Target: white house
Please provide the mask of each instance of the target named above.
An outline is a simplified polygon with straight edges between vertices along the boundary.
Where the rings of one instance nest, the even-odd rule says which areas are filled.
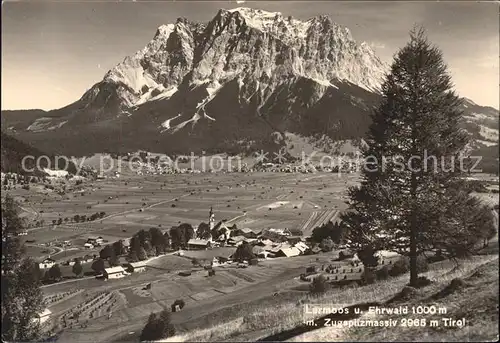
[[[138,261],[140,262],[135,262],[129,263],[127,267],[128,271],[133,272],[142,272],[146,270],[146,263],[143,261]]]
[[[291,257],[300,255],[300,250],[294,247],[290,247],[292,248],[283,248],[278,251],[278,256]]]
[[[210,246],[210,242],[208,240],[194,239],[190,239],[188,242],[188,248],[191,249],[206,249]]]
[[[93,249],[94,247],[94,245],[90,243],[88,243],[88,242],[84,244],[84,248],[89,249]]]
[[[304,242],[299,242],[295,244],[294,247],[298,249],[302,254],[306,252],[309,248]]]
[[[37,321],[41,324],[45,323],[48,319],[49,320],[52,313],[49,309],[46,308],[43,312],[39,313],[38,314],[38,318],[35,318],[32,320]]]
[[[271,228],[267,231],[272,232],[281,235],[286,236],[290,236],[291,234],[291,233],[287,228],[283,229],[279,229]]]
[[[39,268],[42,269],[49,269],[53,266],[55,265],[55,260],[48,258],[39,263]]]
[[[104,277],[107,279],[116,279],[121,278],[126,276],[126,273],[122,266],[118,266],[116,267],[106,268],[104,271]]]

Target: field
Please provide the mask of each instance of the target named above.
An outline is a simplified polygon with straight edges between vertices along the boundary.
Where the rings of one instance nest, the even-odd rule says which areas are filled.
[[[356,174],[318,173],[310,174],[265,173],[258,173],[153,175],[145,176],[130,175],[112,179],[99,180],[68,188],[63,196],[50,190],[41,190],[36,187],[26,190],[17,187],[12,193],[22,204],[24,216],[46,223],[41,227],[33,227],[23,238],[30,248],[29,254],[36,258],[51,255],[59,260],[97,253],[99,250],[83,250],[83,244],[89,235],[99,235],[109,242],[131,237],[135,232],[152,227],[167,229],[182,223],[197,225],[203,221],[207,222],[209,209],[213,207],[217,221],[225,219],[231,224],[256,230],[273,227],[301,230],[304,236],[310,235],[314,228],[331,220],[335,222],[346,207],[345,191],[348,186],[355,185],[360,177]],[[69,240],[75,250],[55,254],[59,249],[45,249],[46,245]],[[104,212],[103,218],[90,222],[76,223],[72,221],[75,214],[88,216],[97,212]],[[479,197],[492,206],[498,203],[498,195],[493,193],[476,193]],[[474,178],[490,182],[498,188],[498,179],[486,174],[477,174]],[[62,218],[62,225],[50,225],[55,218]]]
[[[180,299],[185,301],[187,307],[173,317],[174,322],[178,324],[203,318],[215,310],[269,296],[276,292],[283,292],[295,286],[297,282],[293,280],[303,272],[305,267],[313,264],[330,263],[336,256],[332,253],[313,256],[302,256],[289,259],[284,258],[262,261],[258,265],[242,269],[235,266],[226,266],[216,267],[216,276],[209,277],[207,271],[200,268],[194,268],[188,258],[169,255],[151,261],[146,272],[135,274],[122,279],[105,281],[97,280],[92,278],[59,284],[50,285],[43,288],[45,295],[52,296],[81,289],[85,289],[85,294],[78,294],[67,299],[67,306],[64,299],[49,307],[54,314],[53,319],[68,318],[75,307],[75,302],[79,301],[78,308],[85,312],[86,318],[65,327],[59,342],[87,340],[103,341],[122,340],[125,332],[134,332],[129,338],[136,337],[148,315],[152,312],[168,308],[175,300]],[[105,293],[114,300],[95,305],[89,304],[91,298]],[[191,276],[181,276],[176,273],[180,270],[192,270]],[[109,312],[107,309],[111,303],[114,307]],[[150,290],[144,287],[151,282]],[[110,312],[113,316],[107,317]],[[93,312],[92,318],[88,317]]]
[[[418,290],[408,299],[396,300],[408,281],[408,274],[360,287],[348,287],[332,290],[318,297],[314,297],[305,293],[286,291],[279,295],[256,299],[225,309],[216,310],[208,317],[203,320],[195,320],[178,326],[179,333],[163,342],[224,341],[292,341],[296,342],[311,341],[371,341],[375,342],[392,341],[479,341],[494,340],[498,335],[498,256],[485,256],[459,261],[460,268],[448,261],[432,264],[429,271],[422,274],[431,280],[431,285]],[[466,318],[466,328],[450,327],[403,327],[400,322],[396,327],[355,327],[337,326],[323,327],[324,320],[316,326],[304,325],[304,304],[319,304],[335,308],[362,307],[367,303],[378,304],[378,306],[388,308],[419,306],[423,304],[446,309],[446,315],[418,315],[413,317],[428,320],[444,317],[457,318]],[[412,318],[412,315],[376,315],[365,311],[353,317],[362,320],[386,320],[391,319],[399,321],[403,318]],[[462,287],[453,288],[449,285],[457,277],[465,281]],[[334,320],[350,320],[347,315],[330,316]],[[324,316],[317,313],[310,318],[319,318]]]
[[[97,235],[109,242],[130,237],[139,230],[154,227],[166,229],[184,222],[196,225],[203,221],[207,222],[209,209],[213,207],[217,221],[225,219],[228,223],[257,230],[270,227],[302,230],[305,235],[311,234],[313,228],[329,220],[334,220],[345,207],[345,186],[356,184],[358,176],[354,174],[338,175],[334,173],[305,174],[249,173],[224,174],[163,175],[141,176],[131,175],[117,179],[106,179],[71,187],[63,195],[33,187],[29,191],[17,187],[12,194],[22,202],[25,215],[44,222],[44,226],[31,228],[23,239],[30,247],[30,255],[36,258],[47,256],[63,261],[74,257],[97,253],[98,250],[83,250],[83,244],[89,235]],[[97,212],[105,212],[104,218],[90,222],[76,223],[72,221],[75,214],[88,216]],[[74,250],[58,253],[52,249],[45,249],[50,244],[54,245],[63,241],[70,241]],[[52,220],[62,218],[62,225],[52,225]]]
[[[101,236],[108,242],[130,237],[139,230],[154,227],[166,229],[184,222],[196,225],[203,221],[207,222],[210,207],[212,206],[217,220],[225,220],[242,228],[260,229],[273,227],[304,230],[308,235],[314,226],[334,217],[345,207],[343,194],[347,184],[356,184],[357,175],[349,174],[340,177],[336,174],[296,174],[250,173],[246,174],[213,174],[142,176],[129,175],[118,179],[106,179],[69,187],[64,195],[35,187],[29,190],[15,189],[13,194],[22,202],[26,218],[46,223],[42,226],[31,228],[23,238],[28,248],[28,254],[36,258],[50,256],[60,262],[85,255],[98,253],[98,249],[83,249],[83,245],[89,235]],[[221,248],[205,251],[185,251],[185,257],[167,255],[149,262],[147,272],[133,275],[118,280],[102,281],[88,276],[42,287],[46,296],[70,293],[78,288],[86,292],[63,298],[49,307],[54,312],[52,321],[64,326],[61,341],[75,341],[93,339],[105,342],[122,336],[127,330],[137,332],[150,312],[168,308],[177,298],[186,301],[186,308],[177,320],[182,323],[184,317],[190,320],[206,315],[215,309],[270,295],[290,283],[290,287],[296,286],[293,280],[316,258],[302,257],[264,261],[259,265],[244,269],[229,266],[218,267],[215,276],[209,277],[204,269],[192,265],[190,258],[207,261],[216,256],[232,254],[235,248]],[[89,216],[97,212],[106,212],[102,218],[91,222],[75,223],[72,219],[76,214]],[[91,304],[89,299],[104,294],[113,301],[112,316],[108,317],[108,304]],[[78,308],[82,311],[80,322],[74,322],[67,310]],[[192,276],[186,277],[177,275],[180,270],[193,270]],[[70,266],[62,268],[63,275],[71,276],[72,272]],[[59,246],[62,241],[71,241],[70,249]],[[52,225],[52,220],[62,219],[62,225]],[[330,261],[335,256],[323,256],[324,262]],[[150,290],[143,289],[147,283],[153,284]],[[90,271],[90,264],[85,264],[84,271]]]
[[[88,235],[99,235],[109,242],[129,237],[139,230],[154,227],[166,229],[184,222],[195,225],[208,220],[209,210],[212,206],[217,220],[226,219],[230,225],[258,230],[266,228],[285,228],[301,230],[304,235],[310,235],[314,228],[331,220],[335,221],[346,207],[345,187],[357,184],[359,176],[355,174],[318,173],[314,174],[243,173],[239,174],[210,174],[147,176],[130,175],[117,179],[100,180],[70,188],[64,196],[44,191],[16,189],[14,194],[18,200],[22,200],[26,216],[51,223],[52,218],[70,218],[76,215],[106,212],[102,218],[91,222],[75,223],[68,219],[60,225],[48,225],[32,228],[23,239],[27,242],[28,254],[36,258],[49,255],[60,262],[87,254],[98,253],[98,249],[86,250],[82,247]],[[53,312],[52,319],[62,331],[59,341],[136,341],[149,313],[168,308],[177,299],[183,299],[187,307],[172,316],[173,322],[182,332],[217,324],[216,318],[228,323],[227,313],[237,309],[250,313],[244,304],[261,305],[287,299],[300,299],[308,289],[307,284],[299,280],[299,276],[310,265],[320,266],[340,263],[332,261],[339,255],[334,253],[263,260],[258,265],[244,268],[228,265],[215,268],[217,275],[209,277],[207,271],[192,264],[191,258],[206,262],[217,256],[232,254],[235,248],[219,248],[205,251],[185,251],[185,257],[170,254],[149,261],[146,272],[133,274],[122,279],[105,281],[87,277],[44,286],[43,290],[46,295],[58,300],[48,307]],[[241,339],[255,340],[262,329],[269,334],[268,326],[260,327],[257,316],[249,321],[255,327],[254,334],[245,333]],[[62,241],[69,241],[73,244],[69,250],[53,245]],[[80,320],[71,319],[73,310],[80,313]],[[72,275],[70,266],[62,268],[65,275]],[[192,271],[191,276],[180,276],[179,271]],[[91,302],[94,297],[100,297],[98,302]],[[88,271],[91,264],[85,264],[84,269]]]

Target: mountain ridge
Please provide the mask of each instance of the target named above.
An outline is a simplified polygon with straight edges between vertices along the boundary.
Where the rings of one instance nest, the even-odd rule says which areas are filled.
[[[75,102],[59,109],[41,113],[31,111],[24,121],[12,112],[2,111],[2,123],[18,138],[57,153],[76,155],[104,152],[126,152],[140,149],[163,153],[168,152],[178,153],[225,150],[234,153],[247,153],[260,149],[275,149],[284,144],[273,139],[275,131],[283,135],[288,132],[311,137],[326,135],[334,140],[356,139],[363,137],[370,123],[370,113],[380,99],[378,91],[387,69],[367,43],[357,44],[348,29],[336,24],[327,16],[314,17],[306,21],[284,16],[280,13],[246,8],[222,9],[207,23],[195,23],[181,17],[173,24],[161,25],[144,48],[129,56],[110,70]],[[464,126],[481,146],[498,145],[498,111],[466,100],[464,104]]]

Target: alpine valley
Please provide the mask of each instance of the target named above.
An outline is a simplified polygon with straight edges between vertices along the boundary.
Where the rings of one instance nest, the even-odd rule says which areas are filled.
[[[347,29],[336,24],[326,15],[303,21],[277,13],[247,8],[229,10],[221,9],[209,23],[195,23],[181,17],[175,23],[160,26],[152,39],[144,48],[111,69],[76,102],[55,110],[2,111],[2,128],[5,132],[46,152],[79,156],[102,152],[120,153],[141,150],[163,153],[207,152],[248,153],[262,149],[274,149],[286,145],[291,136],[305,138],[321,147],[321,142],[361,141],[370,123],[370,112],[380,99],[379,89],[387,69],[367,43],[358,44]],[[467,99],[463,99],[464,125],[473,138],[471,146],[494,162],[498,156],[498,110],[478,105]]]

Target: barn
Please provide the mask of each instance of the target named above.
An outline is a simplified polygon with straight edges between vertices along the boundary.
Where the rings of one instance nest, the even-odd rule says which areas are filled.
[[[126,273],[122,266],[118,266],[116,267],[106,268],[104,271],[104,275],[105,279],[117,279],[126,276]]]
[[[210,242],[208,240],[194,239],[190,239],[188,242],[188,248],[194,250],[201,250],[206,249],[210,246]]]
[[[281,257],[288,257],[299,256],[301,252],[300,250],[294,247],[290,247],[292,248],[283,248],[278,251],[276,255],[276,256]]]
[[[38,314],[38,318],[35,318],[34,321],[38,321],[39,324],[43,324],[44,323],[48,320],[49,320],[52,313],[49,309],[46,308],[43,312],[39,313]]]
[[[127,267],[127,271],[132,272],[142,272],[146,270],[146,264],[144,261],[141,261],[137,262],[133,262],[128,264]]]
[[[299,242],[295,244],[294,247],[300,250],[303,255],[308,249],[309,251],[309,247],[303,242]]]

